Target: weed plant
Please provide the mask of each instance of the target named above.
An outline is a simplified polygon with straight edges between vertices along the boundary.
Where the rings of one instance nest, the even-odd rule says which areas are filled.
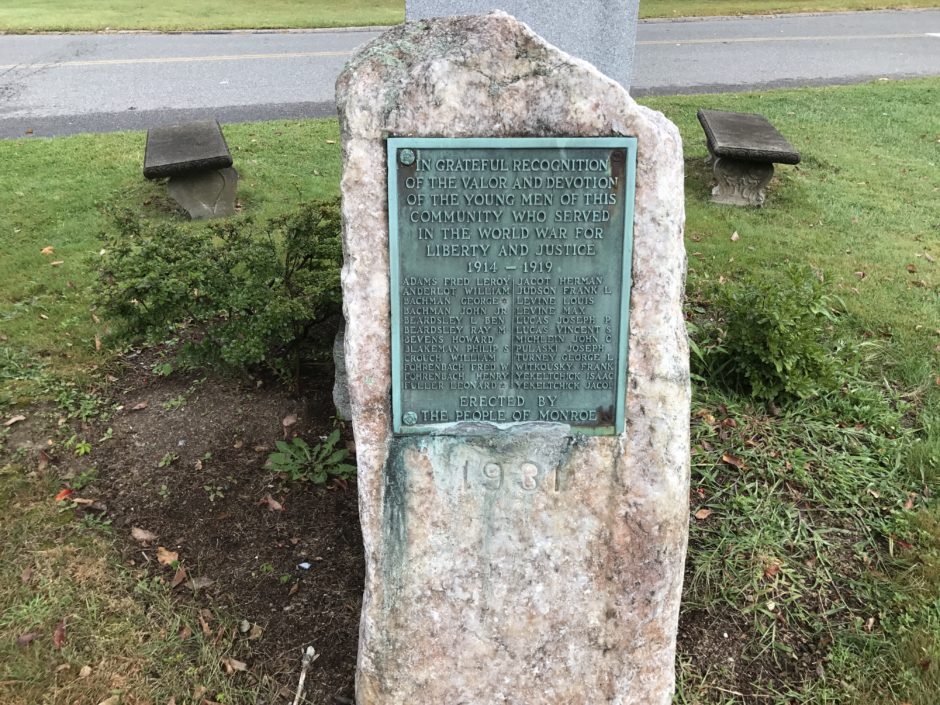
[[[300,437],[293,438],[291,442],[281,441],[276,442],[277,451],[268,456],[267,465],[272,470],[283,474],[292,481],[305,481],[323,485],[330,477],[346,481],[355,475],[356,467],[345,462],[349,454],[348,449],[335,447],[341,440],[341,430],[337,428],[312,447]]]

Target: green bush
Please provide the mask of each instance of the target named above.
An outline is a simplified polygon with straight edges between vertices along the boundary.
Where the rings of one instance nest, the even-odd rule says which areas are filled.
[[[219,363],[238,369],[262,365],[289,379],[297,380],[301,358],[315,327],[340,309],[339,269],[342,261],[339,206],[337,200],[309,203],[290,213],[256,226],[250,218],[239,218],[200,227],[171,222],[149,223],[128,212],[112,213],[115,228],[105,236],[105,248],[100,264],[102,284],[98,302],[107,314],[121,321],[120,333],[155,341],[175,336],[182,328],[190,328],[179,354],[186,363]]]
[[[782,279],[751,279],[722,287],[716,295],[715,308],[718,317],[708,325],[694,327],[693,338],[699,334],[706,339],[693,346],[693,363],[701,375],[763,400],[772,401],[782,397],[808,397],[831,388],[835,379],[833,359],[826,343],[828,328],[834,320],[832,309],[834,303],[818,277],[811,271],[791,266]]]

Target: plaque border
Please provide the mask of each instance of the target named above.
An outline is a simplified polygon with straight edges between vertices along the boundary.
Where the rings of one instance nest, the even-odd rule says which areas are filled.
[[[625,398],[629,353],[629,330],[631,291],[633,283],[632,272],[637,146],[637,138],[626,136],[582,137],[390,137],[386,137],[390,297],[392,432],[399,435],[428,434],[468,422],[457,421],[407,426],[402,424],[401,391],[401,324],[400,297],[395,295],[400,289],[400,255],[398,243],[398,166],[395,152],[402,148],[501,148],[521,149],[530,148],[623,148],[627,149],[624,218],[620,329],[618,348],[623,353],[618,359],[614,426],[589,427],[570,425],[572,432],[587,435],[620,435],[625,429]],[[485,422],[500,427],[547,422],[524,421],[503,423]]]

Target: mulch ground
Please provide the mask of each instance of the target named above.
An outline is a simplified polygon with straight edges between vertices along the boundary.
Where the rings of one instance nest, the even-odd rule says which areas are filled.
[[[313,444],[333,430],[332,366],[308,375],[300,397],[270,379],[241,380],[190,375],[154,376],[151,353],[127,360],[125,371],[112,386],[116,413],[103,425],[111,428],[111,439],[94,447],[98,472],[94,493],[104,501],[116,535],[122,539],[126,561],[137,566],[146,564],[169,581],[176,577],[172,567],[161,566],[154,554],[158,545],[177,553],[187,576],[175,589],[182,599],[194,599],[239,621],[245,632],[240,654],[255,677],[271,680],[286,702],[291,702],[299,673],[302,648],[312,644],[319,656],[308,673],[306,702],[322,704],[350,702],[353,697],[358,628],[363,581],[363,557],[355,483],[318,486],[305,482],[288,482],[264,467],[276,441],[298,435]],[[135,527],[153,533],[158,539],[145,546],[131,536]],[[343,440],[353,447],[346,428]]]

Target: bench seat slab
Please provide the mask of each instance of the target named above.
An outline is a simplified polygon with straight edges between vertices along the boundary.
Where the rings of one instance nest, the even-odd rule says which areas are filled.
[[[709,150],[714,156],[744,161],[796,164],[800,162],[800,154],[763,115],[701,109],[696,113],[705,133]]]
[[[148,130],[143,171],[145,178],[152,179],[176,176],[202,170],[214,170],[232,167],[233,160],[217,120],[209,120],[169,126],[157,127]]]

